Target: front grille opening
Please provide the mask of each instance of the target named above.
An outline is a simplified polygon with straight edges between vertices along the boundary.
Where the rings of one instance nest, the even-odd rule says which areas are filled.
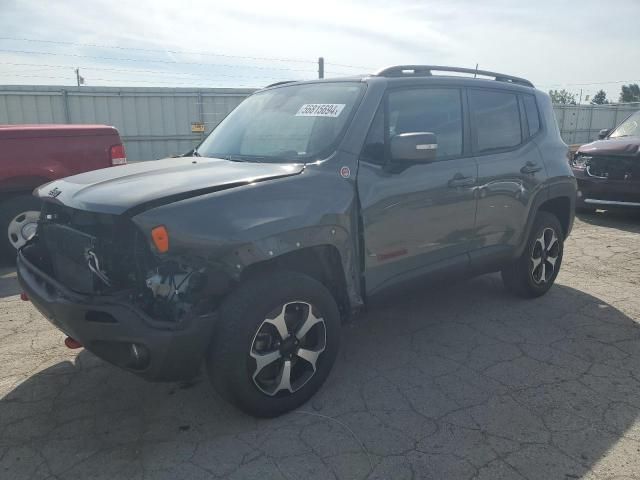
[[[640,163],[634,158],[627,157],[603,156],[593,156],[589,161],[587,167],[587,174],[590,176],[603,179],[619,181],[629,181],[636,182],[640,181]]]
[[[145,274],[156,264],[143,235],[129,218],[122,216],[83,211],[45,202],[36,237],[32,240],[33,251],[29,256],[35,265],[41,268],[69,289],[82,294],[110,294],[137,287],[144,287]],[[105,319],[96,314],[91,321],[105,323]]]
[[[110,314],[106,312],[100,311],[92,310],[85,313],[85,320],[89,322],[100,323],[118,323],[116,319]]]

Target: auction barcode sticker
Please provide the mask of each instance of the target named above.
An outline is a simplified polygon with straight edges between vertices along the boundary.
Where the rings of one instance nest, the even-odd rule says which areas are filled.
[[[344,108],[346,104],[304,104],[299,109],[295,116],[302,116],[325,117],[338,117]]]

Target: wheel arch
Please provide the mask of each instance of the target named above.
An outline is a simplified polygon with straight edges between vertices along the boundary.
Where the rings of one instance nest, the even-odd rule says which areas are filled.
[[[544,211],[552,214],[558,218],[562,227],[565,238],[567,237],[570,232],[571,227],[572,207],[570,198],[566,196],[558,196],[547,200],[539,206],[538,211]]]
[[[333,295],[340,309],[343,318],[348,317],[351,311],[351,303],[349,297],[347,281],[342,255],[337,247],[331,244],[319,244],[287,252],[272,258],[251,264],[243,271],[240,277],[240,282],[243,282],[254,276],[276,271],[291,271],[307,275],[323,284]]]
[[[51,178],[38,175],[21,175],[3,179],[0,182],[0,200],[4,201],[14,196],[23,195],[28,195],[32,194],[33,190],[38,187],[51,181]]]
[[[573,225],[575,205],[575,190],[572,190],[573,196],[568,189],[546,188],[538,193],[533,199],[525,227],[523,232],[517,249],[516,249],[514,257],[520,256],[523,252],[532,229],[538,212],[543,211],[550,213],[556,216],[560,222],[565,239],[570,233]]]

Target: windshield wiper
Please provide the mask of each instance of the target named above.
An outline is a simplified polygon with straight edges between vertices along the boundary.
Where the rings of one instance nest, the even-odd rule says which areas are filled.
[[[237,162],[259,163],[263,163],[263,161],[265,157],[244,157],[237,155],[226,155],[221,157],[228,161]]]

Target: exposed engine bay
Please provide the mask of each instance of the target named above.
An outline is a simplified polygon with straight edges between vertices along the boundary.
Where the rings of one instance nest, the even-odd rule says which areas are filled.
[[[210,289],[209,274],[205,266],[192,266],[173,260],[160,261],[151,251],[143,235],[129,219],[121,216],[85,212],[49,203],[43,211],[37,235],[23,249],[24,257],[64,286],[75,292],[88,295],[120,296],[124,295],[156,321],[179,322],[191,313],[198,314],[211,309],[216,295]]]
[[[161,265],[151,272],[144,282],[147,288],[138,299],[143,300],[143,309],[154,318],[169,320],[182,318],[190,312],[194,306],[198,304],[207,284],[207,277],[205,269],[196,269],[171,263]]]

